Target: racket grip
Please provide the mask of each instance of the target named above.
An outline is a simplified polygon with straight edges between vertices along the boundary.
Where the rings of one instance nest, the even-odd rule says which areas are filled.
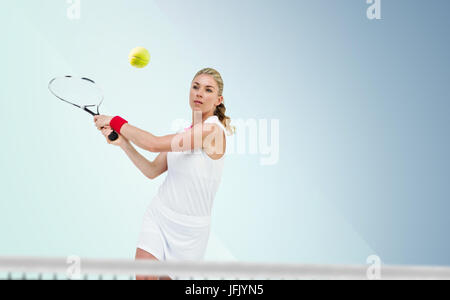
[[[119,137],[120,136],[116,133],[118,132],[113,131],[108,137],[109,140],[112,141],[116,141]]]

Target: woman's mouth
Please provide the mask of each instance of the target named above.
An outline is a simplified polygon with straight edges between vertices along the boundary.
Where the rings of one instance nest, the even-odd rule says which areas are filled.
[[[194,101],[195,104],[204,104],[202,102],[198,101]]]

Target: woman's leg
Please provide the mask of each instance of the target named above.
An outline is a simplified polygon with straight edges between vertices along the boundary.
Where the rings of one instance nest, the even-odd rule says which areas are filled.
[[[137,248],[136,255],[136,260],[157,260],[157,258],[153,255],[139,248]],[[141,276],[137,275],[136,278],[136,280],[171,280],[171,278],[169,277],[162,277],[158,278],[157,276]]]
[[[157,258],[151,254],[141,249],[137,248],[135,260],[157,260]],[[137,275],[136,278],[136,280],[157,280],[160,279],[156,276],[143,276]]]

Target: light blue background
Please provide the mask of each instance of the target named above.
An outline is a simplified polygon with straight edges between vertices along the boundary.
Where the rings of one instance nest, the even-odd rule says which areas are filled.
[[[364,264],[369,255],[378,254],[385,264],[450,265],[449,218],[449,116],[450,111],[448,83],[450,76],[448,1],[382,0],[382,20],[367,20],[365,0],[340,1],[320,0],[273,1],[139,0],[130,1],[82,0],[81,20],[69,20],[66,14],[67,4],[64,0],[16,1],[2,1],[0,13],[1,40],[1,103],[2,137],[0,151],[0,255],[64,256],[73,254],[95,258],[133,258],[143,213],[166,175],[149,182],[132,164],[120,149],[109,145],[94,127],[91,117],[57,101],[48,93],[47,84],[53,76],[69,74],[86,76],[97,80],[105,90],[106,100],[102,113],[123,115],[135,125],[158,135],[170,134],[173,120],[192,118],[188,102],[189,85],[195,72],[204,67],[216,67],[224,77],[227,114],[233,119],[278,119],[280,123],[280,158],[277,164],[265,167],[260,164],[261,155],[229,155],[213,211],[213,228],[206,259],[268,262]],[[127,60],[128,52],[137,45],[150,49],[152,61],[148,68],[140,70],[130,67]],[[140,151],[150,160],[157,155]]]

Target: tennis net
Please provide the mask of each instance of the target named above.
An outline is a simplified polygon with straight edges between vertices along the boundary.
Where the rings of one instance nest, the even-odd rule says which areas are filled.
[[[117,280],[134,280],[136,275],[155,276],[169,276],[173,279],[190,280],[347,280],[388,279],[386,280],[423,279],[431,280],[436,279],[450,279],[450,268],[441,266],[392,266],[382,265],[374,274],[372,266],[365,265],[313,265],[291,264],[266,264],[235,262],[197,262],[181,261],[165,262],[144,260],[136,261],[132,260],[82,259],[75,256],[64,258],[14,257],[0,257],[0,279],[7,280]]]

